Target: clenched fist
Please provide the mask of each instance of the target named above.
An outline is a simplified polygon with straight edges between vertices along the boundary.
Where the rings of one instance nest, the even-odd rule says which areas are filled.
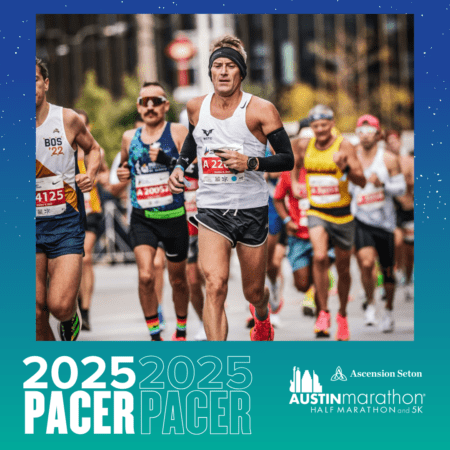
[[[339,151],[333,154],[333,160],[334,162],[338,167],[341,171],[344,171],[347,166],[347,154],[341,151]]]
[[[129,166],[127,162],[124,162],[117,170],[117,175],[120,182],[124,182],[130,179],[131,177],[131,172]]]
[[[86,193],[91,191],[93,187],[93,182],[87,174],[78,174],[75,176],[75,180],[78,186],[83,193]]]

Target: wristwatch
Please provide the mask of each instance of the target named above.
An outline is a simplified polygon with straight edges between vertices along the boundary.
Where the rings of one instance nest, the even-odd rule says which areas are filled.
[[[255,170],[258,165],[258,159],[254,157],[249,157],[247,161],[247,169],[251,171]]]

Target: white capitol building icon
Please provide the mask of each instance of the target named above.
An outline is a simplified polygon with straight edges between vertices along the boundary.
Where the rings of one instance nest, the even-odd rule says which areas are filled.
[[[313,370],[313,374],[312,378],[308,370],[304,371],[302,378],[301,373],[299,367],[293,366],[293,378],[290,382],[290,392],[295,393],[322,393],[322,386],[317,375]]]

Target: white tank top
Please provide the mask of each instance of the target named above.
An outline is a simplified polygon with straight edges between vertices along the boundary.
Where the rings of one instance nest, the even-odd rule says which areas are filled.
[[[66,203],[70,204],[74,209],[78,211],[78,202],[75,185],[76,163],[76,153],[68,141],[65,132],[63,117],[63,108],[49,103],[49,111],[44,123],[36,128],[36,217],[45,218],[62,214],[66,212]]]
[[[371,183],[367,183],[364,188],[354,185],[352,190],[353,196],[351,206],[351,213],[359,220],[367,225],[393,232],[396,226],[396,218],[393,197],[386,193],[382,187],[377,188]],[[380,181],[385,183],[389,177],[388,171],[384,162],[384,150],[379,148],[371,165],[364,170],[364,174],[367,180],[374,172]]]
[[[265,157],[266,145],[260,142],[249,130],[246,123],[246,111],[252,95],[244,92],[241,101],[231,117],[223,120],[212,117],[210,110],[213,93],[205,97],[202,103],[198,123],[194,130],[193,135],[197,145],[197,152],[199,171],[199,188],[197,192],[197,206],[201,208],[224,209],[244,209],[260,207],[268,205],[268,188],[264,178],[263,172],[247,171],[243,173],[235,174],[223,166],[219,157],[214,153],[215,149],[226,148],[238,151],[250,157]]]

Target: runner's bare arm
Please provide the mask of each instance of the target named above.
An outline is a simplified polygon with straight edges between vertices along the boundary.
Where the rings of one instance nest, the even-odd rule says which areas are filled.
[[[83,151],[85,156],[86,166],[86,174],[77,174],[75,178],[77,184],[82,192],[88,192],[93,189],[93,184],[99,168],[101,158],[99,145],[84,124],[80,116],[74,110],[63,108],[63,119],[67,137],[72,146],[79,146]]]
[[[357,156],[356,149],[350,142],[344,139],[341,144],[339,152],[335,152],[336,159],[334,158],[335,162],[338,166],[340,170],[345,171],[348,165],[348,179],[360,187],[365,187],[366,181],[361,163]]]
[[[293,170],[291,172],[291,183],[293,196],[297,198],[301,198],[300,195],[299,183],[298,182],[300,170],[304,165],[304,159],[307,147],[309,142],[309,137],[308,139],[302,138],[298,138],[291,141],[294,157],[295,162]]]
[[[400,162],[399,157],[390,152],[384,152],[384,161],[389,175],[388,179],[384,182],[384,188],[387,193],[393,196],[400,196],[406,193],[406,184],[404,176],[401,172]]]

